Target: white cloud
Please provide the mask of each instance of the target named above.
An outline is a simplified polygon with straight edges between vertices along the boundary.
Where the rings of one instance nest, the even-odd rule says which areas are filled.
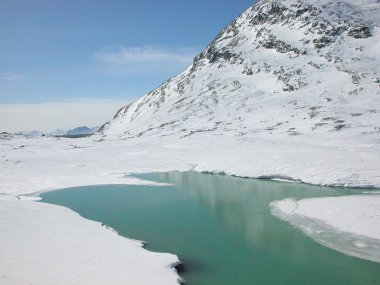
[[[117,47],[104,49],[93,54],[93,58],[97,61],[101,63],[103,68],[107,71],[118,74],[129,75],[142,75],[140,74],[149,75],[158,72],[179,72],[191,64],[193,59],[198,52],[198,49],[194,48],[166,49],[161,47],[149,46],[145,46],[141,47]]]
[[[0,81],[14,81],[21,80],[25,78],[25,76],[20,74],[8,72],[0,72]]]
[[[106,63],[115,64],[125,64],[150,63],[164,63],[171,62],[184,63],[188,63],[192,61],[193,55],[193,51],[189,49],[183,49],[172,51],[156,48],[149,46],[144,47],[138,47],[130,48],[120,47],[114,50],[102,51],[95,53],[95,57],[100,60]]]
[[[127,101],[107,100],[100,100],[92,101],[80,101],[53,103],[27,104],[6,104],[0,105],[0,132],[5,131],[12,132],[37,130],[47,132],[58,128],[69,129],[85,125],[89,127],[93,127],[100,126],[107,121],[111,120],[117,110],[128,103]]]

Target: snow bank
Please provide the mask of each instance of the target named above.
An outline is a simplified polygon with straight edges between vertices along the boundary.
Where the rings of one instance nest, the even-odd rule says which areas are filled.
[[[125,165],[134,166],[133,160],[138,160],[147,153],[142,150],[132,150],[121,156],[122,148],[113,149],[112,145],[103,146],[89,139],[70,139],[14,137],[12,140],[0,138],[0,284],[92,284],[178,284],[178,276],[170,266],[179,262],[175,255],[149,252],[141,247],[141,243],[121,237],[97,223],[86,220],[66,208],[35,202],[40,198],[35,196],[39,192],[70,187],[88,185],[113,184],[163,185],[161,184],[126,176]],[[136,169],[128,168],[129,171],[144,170],[140,167]],[[144,160],[144,165],[148,165],[148,160]]]
[[[179,170],[183,171],[190,170],[214,172],[223,172],[227,174],[253,178],[262,177],[285,178],[312,184],[380,188],[380,174],[379,170],[380,146],[377,142],[359,142],[343,141],[337,137],[321,137],[312,139],[297,137],[257,136],[237,138],[225,132],[222,139],[221,135],[201,133],[181,139],[149,137],[112,141],[97,141],[98,138],[70,139],[38,138],[18,138],[8,141],[0,141],[0,193],[19,195],[69,187],[105,184],[132,184],[151,183],[128,177],[129,173]]]
[[[162,261],[161,255],[144,255],[145,250],[138,247],[129,252],[129,240],[119,237],[113,233],[103,233],[104,239],[109,238],[109,245],[116,248],[108,254],[99,254],[91,261],[82,261],[92,250],[96,252],[98,245],[90,240],[99,234],[91,231],[86,232],[82,231],[84,221],[78,216],[68,212],[58,217],[54,216],[56,206],[45,206],[41,203],[23,200],[27,194],[75,186],[107,184],[130,184],[153,183],[127,177],[129,173],[179,170],[183,171],[190,170],[220,172],[246,177],[269,177],[285,178],[317,184],[334,184],[356,186],[380,186],[380,177],[378,165],[380,158],[380,144],[343,142],[335,138],[325,138],[311,142],[295,137],[283,138],[258,136],[254,137],[238,138],[224,134],[223,139],[218,135],[202,133],[178,140],[170,137],[156,138],[151,137],[125,140],[103,141],[98,137],[78,139],[32,138],[14,138],[10,140],[0,140],[0,193],[13,195],[15,201],[11,202],[4,200],[5,195],[0,195],[1,209],[1,239],[0,252],[16,252],[18,259],[10,263],[3,253],[0,258],[1,274],[8,276],[17,272],[20,278],[34,271],[35,276],[51,281],[47,268],[78,268],[72,278],[82,278],[82,274],[97,274],[89,268],[94,264],[101,264],[105,267],[101,272],[115,284],[125,276],[113,274],[113,268],[119,268],[120,259],[109,257],[123,250],[122,240],[125,244],[125,255],[137,262],[124,263],[123,271],[125,275],[146,278],[150,283],[159,284],[156,280],[171,279],[173,274],[167,267],[178,259],[174,257]],[[88,242],[88,249],[84,248],[82,243],[70,244],[70,239],[76,235],[75,239]],[[58,224],[41,229],[34,225],[46,221]],[[29,259],[38,260],[40,266],[30,266],[22,262]],[[19,219],[20,227],[16,229],[10,218],[16,214]],[[49,253],[55,247],[62,250],[53,255]],[[172,284],[176,282],[174,277],[172,283],[166,281],[161,284]],[[137,280],[128,284],[144,284]],[[46,247],[39,243],[40,239],[45,241]],[[27,209],[36,209],[35,215]],[[51,240],[46,240],[43,236],[49,236]],[[116,244],[113,239],[121,239]],[[62,284],[71,284],[66,280]],[[55,255],[59,260],[52,259]],[[100,232],[107,230],[100,228]]]
[[[150,252],[141,248],[141,242],[126,239],[107,229],[97,222],[86,220],[70,210],[65,208],[42,203],[20,200],[10,197],[6,200],[4,194],[0,200],[0,250],[0,281],[1,285],[22,284],[52,284],[61,285],[79,284],[84,285],[123,284],[178,284],[178,277],[174,269],[169,266],[178,263],[178,259],[175,255]]]
[[[321,244],[350,255],[380,263],[380,195],[357,195],[333,197],[317,198],[299,200],[289,199],[270,203],[272,214],[279,218],[288,222],[300,229],[306,234]]]

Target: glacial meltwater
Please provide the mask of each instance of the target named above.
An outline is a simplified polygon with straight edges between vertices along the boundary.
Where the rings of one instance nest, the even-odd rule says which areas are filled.
[[[188,285],[294,285],[301,284],[338,285],[380,284],[380,264],[354,258],[320,245],[289,224],[278,219],[270,214],[270,202],[291,197],[300,198],[361,194],[366,190],[310,186],[304,184],[276,182],[188,172],[172,172],[137,175],[144,179],[172,184],[172,186],[137,186],[121,185],[91,186],[66,189],[40,194],[44,202],[66,206],[88,219],[99,221],[115,229],[120,235],[134,239],[146,241],[148,251],[176,253],[184,264],[185,269],[181,274]]]

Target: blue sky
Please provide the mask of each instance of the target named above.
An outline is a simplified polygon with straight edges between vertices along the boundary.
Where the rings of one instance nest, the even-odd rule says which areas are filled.
[[[253,4],[253,0],[199,0],[185,1],[177,0],[143,1],[127,0],[121,1],[89,0],[1,0],[0,8],[0,105],[21,104],[40,104],[66,102],[85,102],[100,100],[127,102],[138,98],[187,67],[195,55],[204,49],[227,24]]]

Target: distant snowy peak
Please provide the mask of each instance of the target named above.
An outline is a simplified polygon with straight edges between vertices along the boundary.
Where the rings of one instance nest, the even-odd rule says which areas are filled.
[[[100,129],[97,127],[90,128],[86,126],[81,126],[83,127],[78,127],[70,130],[64,129],[56,129],[50,132],[44,132],[35,130],[31,131],[24,131],[16,132],[15,135],[21,135],[29,137],[38,137],[45,136],[52,137],[57,136],[55,137],[76,136],[85,136],[95,134]]]
[[[67,131],[66,135],[68,136],[85,135],[90,135],[96,133],[98,130],[98,128],[90,128],[86,126],[81,126],[83,127],[78,127]]]
[[[371,140],[380,137],[380,77],[379,73],[380,59],[380,2],[375,0],[353,0],[339,1],[317,0],[300,1],[296,0],[275,1],[263,0],[250,8],[225,28],[205,50],[195,58],[192,65],[182,73],[136,101],[120,109],[111,122],[102,127],[101,133],[107,137],[124,139],[149,135],[160,136],[188,137],[195,134],[210,133],[217,135],[228,133],[240,138],[254,135],[271,135],[290,136],[323,134],[333,136],[339,131],[339,136],[362,139],[362,135]]]

